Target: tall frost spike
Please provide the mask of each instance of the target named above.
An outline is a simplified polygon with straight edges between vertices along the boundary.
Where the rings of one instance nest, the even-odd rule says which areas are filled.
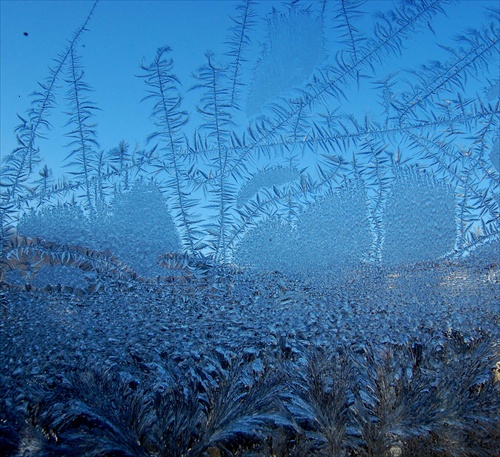
[[[215,210],[214,222],[207,226],[206,230],[209,235],[209,244],[215,261],[225,263],[229,260],[228,243],[228,231],[232,223],[232,209],[235,203],[236,192],[229,170],[233,161],[229,149],[232,138],[232,128],[234,124],[231,111],[231,94],[227,84],[227,68],[216,64],[212,53],[206,52],[207,63],[199,68],[195,76],[199,82],[192,89],[204,90],[201,99],[201,103],[197,108],[198,112],[207,120],[202,126],[206,132],[206,138],[210,145],[212,154],[208,158],[210,168],[215,168],[215,180],[209,183],[210,199],[207,208]]]
[[[55,97],[54,92],[64,67],[69,56],[85,31],[99,0],[95,1],[89,13],[82,24],[76,31],[62,54],[56,60],[55,66],[49,68],[49,75],[45,83],[39,83],[42,90],[33,93],[32,107],[28,112],[27,119],[17,115],[22,122],[15,128],[18,147],[4,158],[1,170],[1,179],[0,186],[2,190],[0,208],[1,238],[2,242],[0,246],[2,259],[5,251],[5,241],[11,235],[14,228],[13,222],[16,218],[15,213],[19,209],[28,189],[28,181],[32,174],[35,164],[39,162],[39,150],[36,145],[38,139],[43,137],[42,131],[49,128],[48,114],[55,104]]]
[[[148,142],[157,141],[160,145],[160,156],[155,165],[158,171],[166,171],[168,175],[167,186],[170,192],[169,199],[172,211],[181,231],[181,236],[185,247],[191,254],[195,254],[202,246],[199,240],[200,235],[195,228],[196,220],[192,213],[193,208],[198,201],[190,197],[190,193],[185,184],[186,180],[182,152],[183,144],[182,128],[188,121],[188,115],[186,111],[181,110],[182,97],[179,90],[180,82],[172,72],[173,66],[173,59],[167,57],[171,50],[169,47],[160,47],[157,52],[152,64],[140,66],[143,71],[142,77],[148,87],[148,95],[143,100],[152,100],[154,104],[151,115],[157,129],[148,138]]]
[[[353,62],[358,62],[360,57],[359,55],[362,44],[367,38],[355,25],[356,20],[360,18],[363,14],[361,7],[364,5],[365,1],[340,0],[339,2],[336,2],[336,10],[334,19],[339,24],[334,27],[339,31],[343,45],[344,44],[345,48],[344,52],[348,55]],[[358,69],[357,76],[357,83],[359,89],[360,79],[360,73]]]
[[[241,96],[241,88],[245,85],[242,81],[243,71],[243,67],[247,60],[244,55],[245,50],[249,45],[251,41],[250,37],[248,33],[255,26],[255,13],[251,7],[256,3],[251,0],[245,0],[242,4],[238,5],[237,9],[240,13],[237,17],[232,19],[235,24],[231,29],[231,36],[227,42],[230,48],[226,55],[232,58],[230,65],[230,74],[231,88],[230,105],[236,108],[239,107],[238,102]]]
[[[91,90],[89,85],[83,80],[84,74],[79,59],[75,54],[73,48],[70,53],[70,58],[69,77],[67,81],[69,86],[68,95],[71,110],[68,114],[70,118],[67,125],[71,126],[71,129],[67,136],[73,140],[67,145],[73,148],[66,158],[66,160],[71,159],[67,166],[75,168],[69,173],[83,179],[86,205],[92,216],[94,213],[95,203],[92,198],[94,192],[92,179],[95,174],[96,169],[97,149],[99,145],[96,138],[96,124],[91,122],[94,111],[98,109],[92,101],[88,98],[87,93]]]

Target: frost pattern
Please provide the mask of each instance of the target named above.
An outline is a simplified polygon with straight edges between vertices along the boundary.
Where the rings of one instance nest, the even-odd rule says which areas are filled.
[[[67,243],[72,244],[89,245],[90,236],[87,218],[83,210],[79,205],[65,204],[61,204],[56,206],[42,208],[38,211],[33,210],[21,218],[20,222],[17,229],[20,234],[33,238],[38,237],[55,242],[65,244]]]
[[[387,201],[384,215],[385,237],[383,252],[383,262],[389,265],[406,264],[436,259],[453,250],[456,234],[455,211],[455,199],[451,189],[424,174],[412,171],[397,176]]]
[[[161,268],[157,264],[157,260],[160,255],[170,252],[179,252],[181,248],[180,240],[167,207],[166,201],[157,186],[151,183],[136,183],[132,189],[116,198],[111,215],[108,222],[108,229],[109,237],[106,241],[106,245],[111,249],[113,253],[141,276],[152,277],[163,273]]]
[[[371,238],[367,218],[366,196],[362,189],[355,187],[351,189],[345,189],[327,196],[307,209],[300,215],[297,227],[298,246],[300,246],[300,251],[297,255],[296,263],[299,271],[314,273],[325,272],[341,272],[349,269],[359,264],[369,253],[371,246]]]
[[[32,283],[35,287],[42,288],[48,286],[64,286],[81,289],[83,290],[87,288],[88,284],[86,280],[85,275],[80,268],[64,265],[44,265],[33,279]]]
[[[136,182],[130,190],[117,195],[110,206],[110,215],[96,215],[94,221],[89,221],[80,206],[67,204],[44,208],[37,212],[33,211],[22,218],[18,226],[18,233],[31,238],[41,238],[48,241],[62,244],[77,245],[100,250],[109,250],[142,277],[152,277],[166,272],[158,266],[157,258],[163,254],[182,251],[177,230],[170,215],[166,200],[158,187],[153,183]]]
[[[327,195],[303,210],[299,215],[294,229],[274,218],[262,223],[245,237],[238,249],[235,258],[237,263],[251,266],[259,271],[271,271],[276,270],[290,274],[311,275],[316,276],[320,274],[339,273],[346,271],[358,265],[368,256],[371,246],[371,237],[367,219],[366,195],[362,189],[354,187]]]
[[[235,253],[235,262],[243,266],[249,266],[259,271],[267,272],[276,271],[289,271],[293,261],[293,245],[296,240],[290,227],[276,218],[273,218],[261,223],[247,235],[243,239]]]
[[[302,83],[310,77],[314,70],[324,59],[322,21],[309,12],[292,6],[287,13],[279,13],[274,11],[268,19],[268,40],[263,50],[263,54],[256,67],[253,84],[247,100],[246,110],[248,115],[257,114],[265,105],[276,97],[285,93],[293,87]]]
[[[257,193],[260,189],[268,187],[279,186],[283,184],[288,183],[297,179],[300,177],[300,173],[296,170],[292,168],[278,167],[264,169],[259,171],[251,178],[247,180],[240,190],[237,199],[237,204],[240,208]]]
[[[84,79],[83,63],[77,54],[74,40],[60,57],[39,94],[35,94],[32,108],[15,131],[20,145],[3,161],[1,217],[2,257],[16,255],[11,236],[38,236],[55,243],[72,243],[99,251],[109,250],[142,275],[157,275],[156,258],[180,260],[187,254],[193,263],[229,265],[237,258],[244,265],[240,252],[261,250],[251,240],[251,229],[264,220],[275,220],[289,227],[283,236],[306,252],[284,254],[291,264],[283,269],[292,272],[336,270],[364,260],[392,264],[438,258],[447,253],[455,257],[465,255],[477,245],[497,239],[500,232],[498,161],[498,80],[491,70],[498,55],[498,13],[490,11],[480,29],[466,29],[452,45],[439,48],[448,55],[388,76],[381,62],[405,52],[405,41],[428,27],[445,6],[433,1],[401,3],[366,20],[372,8],[363,2],[317,3],[307,7],[296,0],[273,11],[267,19],[268,43],[255,70],[253,88],[246,87],[249,77],[245,70],[259,44],[251,40],[257,23],[252,0],[238,4],[227,43],[230,50],[221,58],[208,51],[204,63],[195,74],[199,105],[184,107],[184,88],[175,74],[174,51],[168,46],[159,47],[151,63],[140,65],[146,88],[145,101],[151,104],[153,130],[145,142],[149,149],[130,149],[125,141],[107,152],[97,147],[97,132],[90,116],[98,107],[90,98],[90,86]],[[418,253],[396,253],[395,246],[404,239],[409,251],[422,242],[424,228],[432,228],[423,207],[407,198],[400,175],[413,166],[449,187],[456,204],[454,227],[457,235],[451,236],[450,205],[440,248],[434,229],[425,236],[435,239]],[[54,88],[66,69],[70,74],[64,81],[72,95],[69,116],[74,143],[69,152],[71,181],[66,177],[56,182],[35,144],[44,133],[50,109],[56,105]],[[350,200],[328,207],[324,216],[326,227],[320,229],[315,210],[352,181],[360,183],[364,193],[363,202],[348,212]],[[126,202],[134,183],[158,183],[167,201],[147,215],[145,205]],[[373,111],[363,116],[343,104],[356,91],[369,94]],[[245,87],[250,99],[260,93],[256,110],[267,104],[265,115],[247,119],[241,109]],[[329,42],[323,42],[322,27],[333,22],[339,40],[325,62],[320,61]],[[78,209],[57,208],[70,199]],[[327,251],[340,262],[335,268],[327,259]],[[409,213],[396,222],[395,209]],[[268,94],[260,84],[276,84]],[[354,242],[349,256],[344,250],[344,245]],[[419,212],[425,222],[412,222]],[[426,189],[416,193],[427,199]],[[481,88],[488,101],[477,95]],[[405,238],[415,233],[414,243]],[[80,32],[93,14],[93,7]],[[155,219],[161,228],[149,225]],[[360,239],[347,237],[349,231]],[[301,63],[294,68],[294,57]]]
[[[500,138],[496,138],[493,144],[493,146],[489,156],[492,164],[496,170],[500,173]]]
[[[496,80],[488,87],[485,90],[485,94],[487,99],[490,100],[495,100],[499,98],[500,98],[500,80]]]
[[[490,67],[498,70],[499,13],[488,9],[486,26],[479,30],[466,29],[446,50],[448,57],[410,69],[411,79],[405,82],[404,71],[385,75],[387,58],[405,56],[406,41],[435,26],[434,17],[455,6],[444,0],[399,1],[373,17],[373,31],[362,26],[375,2],[353,1],[313,2],[306,12],[293,0],[269,18],[269,44],[257,69],[249,104],[257,112],[266,104],[266,116],[249,120],[243,131],[239,123],[254,17],[252,0],[237,5],[224,63],[209,52],[197,75],[202,123],[191,129],[194,107],[183,107],[183,88],[175,75],[171,48],[159,47],[151,64],[141,66],[154,126],[145,150],[129,151],[125,142],[108,152],[99,149],[91,113],[95,109],[75,48],[97,4],[58,59],[16,131],[18,146],[4,161],[1,180],[0,337],[0,448],[10,455],[170,456],[361,455],[379,456],[434,455],[497,455],[500,443],[498,382],[500,211],[498,147],[498,81],[492,84]],[[67,66],[70,91],[71,180],[54,181],[39,152],[37,140],[47,132],[49,111],[56,103],[54,90]],[[360,118],[354,113],[340,114],[338,108],[351,109],[351,89],[376,91],[383,109]],[[334,19],[340,49],[330,61],[310,74],[323,49],[319,24]],[[481,100],[472,82],[478,83],[488,101]]]

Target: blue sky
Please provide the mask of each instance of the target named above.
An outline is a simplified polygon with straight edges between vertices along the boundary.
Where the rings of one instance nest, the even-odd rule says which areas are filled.
[[[204,52],[209,49],[221,56],[226,49],[224,44],[231,22],[228,16],[235,15],[235,1],[119,1],[101,0],[86,33],[79,45],[86,81],[94,90],[90,97],[102,111],[96,113],[98,139],[102,149],[115,147],[122,138],[132,145],[145,146],[145,138],[154,128],[149,116],[151,105],[139,102],[145,94],[144,82],[137,77],[141,60],[149,64],[159,46],[167,45],[172,46],[176,72],[186,91],[195,82],[191,77],[192,72],[204,62]],[[30,106],[30,93],[37,89],[37,81],[43,81],[48,75],[48,68],[65,48],[65,44],[87,15],[94,1],[9,1],[1,0],[1,156],[11,152],[16,145],[13,129],[18,123],[17,113],[23,115]],[[440,17],[433,25],[435,34],[416,35],[406,46],[415,47],[412,53],[413,62],[395,60],[387,63],[387,74],[396,69],[432,58],[440,59],[432,42],[439,42],[468,27],[478,26],[484,22],[484,6],[497,7],[497,0],[479,1],[463,1],[446,9],[448,17]],[[64,146],[69,140],[64,135],[66,103],[64,89],[55,94],[59,104],[50,117],[53,127],[46,141],[40,141],[41,155],[57,175],[57,168],[67,153]],[[262,1],[256,7],[259,23],[254,35],[254,60],[258,57],[259,43],[265,40],[262,18],[274,7],[281,9],[282,2]],[[361,93],[349,99],[348,111],[361,112],[379,111]],[[324,27],[330,54],[335,52],[335,31],[332,23]],[[198,100],[198,94],[187,92],[184,108],[192,112]],[[370,9],[388,10],[392,2],[368,1]]]
[[[181,80],[185,79],[203,62],[203,53],[208,49],[218,50],[225,37],[232,6],[231,2],[105,1],[100,2],[79,46],[87,82],[94,90],[91,96],[101,110],[96,115],[101,146],[106,149],[116,146],[122,138],[133,144],[137,142],[142,143],[153,127],[149,119],[150,106],[140,102],[145,93],[144,82],[137,77],[141,61],[150,62],[159,46],[168,45],[174,48],[175,70]],[[37,82],[48,76],[48,67],[63,50],[67,41],[87,15],[92,5],[93,1],[1,1],[1,76],[2,98],[1,109],[2,155],[16,146],[13,129],[18,122],[16,113],[23,115],[30,106],[30,94],[37,89]],[[60,114],[65,111],[65,95],[63,89],[56,94],[59,105],[51,114],[52,129],[47,146],[54,145],[55,149],[47,159],[56,164],[55,156],[64,157],[61,151],[68,138],[57,138],[65,131],[58,128],[66,121]]]

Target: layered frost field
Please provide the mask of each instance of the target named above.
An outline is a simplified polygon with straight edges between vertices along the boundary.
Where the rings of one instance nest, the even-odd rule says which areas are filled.
[[[213,23],[213,31],[228,28],[225,53],[205,52],[188,82],[177,78],[176,63],[190,56],[176,54],[176,43],[145,50],[135,79],[151,117],[146,138],[134,146],[131,138],[104,146],[109,131],[99,137],[99,103],[89,82],[102,66],[93,41],[85,42],[102,7],[103,21],[96,23],[96,35],[111,43],[115,15],[135,6],[135,2],[93,2],[85,19],[50,68],[15,130],[15,147],[3,156],[1,177],[0,368],[0,455],[19,456],[328,456],[421,457],[496,456],[500,447],[500,252],[499,74],[500,13],[493,2],[410,1],[389,2],[329,1],[253,2],[236,2],[229,22]],[[64,160],[53,166],[58,130],[50,130],[52,115],[65,126]],[[189,8],[194,22],[199,2],[139,2],[145,8]],[[107,113],[112,124],[137,113]],[[118,73],[101,75],[118,86]],[[152,33],[154,22],[139,25]]]

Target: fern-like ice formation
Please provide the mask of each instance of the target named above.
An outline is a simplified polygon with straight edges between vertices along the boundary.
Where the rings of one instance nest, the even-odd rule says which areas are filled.
[[[217,264],[240,263],[260,270],[276,269],[291,272],[344,271],[362,262],[388,263],[389,265],[458,256],[497,239],[500,235],[498,132],[500,100],[498,95],[498,75],[492,75],[499,53],[498,11],[488,10],[483,27],[468,30],[440,47],[448,57],[387,75],[380,64],[395,56],[405,55],[405,42],[426,29],[450,7],[450,1],[403,2],[373,16],[373,30],[366,26],[366,14],[375,7],[364,2],[323,2],[307,7],[294,0],[281,11],[275,10],[267,17],[267,46],[256,63],[252,86],[248,72],[252,65],[252,34],[257,25],[254,1],[246,0],[237,5],[227,40],[228,52],[220,57],[207,51],[205,62],[195,73],[200,125],[191,129],[189,107],[183,107],[183,89],[175,74],[169,46],[160,47],[150,64],[141,64],[141,76],[146,84],[146,102],[152,102],[153,133],[149,137],[149,148],[131,151],[125,141],[105,152],[96,146],[97,130],[91,120],[96,107],[87,97],[88,87],[74,47],[94,9],[51,73],[50,81],[17,132],[21,146],[6,158],[2,172],[2,239],[6,239],[16,231],[70,243],[63,231],[71,230],[71,218],[58,228],[50,220],[58,211],[49,209],[72,199],[86,216],[71,242],[80,243],[86,223],[89,235],[87,245],[95,249],[114,249],[122,260],[131,262],[145,274],[153,257],[141,260],[132,252],[144,238],[133,224],[128,230],[138,236],[134,240],[112,221],[122,203],[135,194],[134,183],[155,182],[168,205],[162,203],[163,220],[153,211],[153,218],[166,228],[166,238],[152,247],[155,255],[205,257]],[[69,153],[71,179],[55,179],[42,163],[35,179],[39,156],[35,142],[54,102],[53,86],[64,69],[72,105],[69,122],[73,144]],[[353,95],[353,89],[378,95],[381,110],[361,116],[342,101]],[[336,51],[323,39],[323,28],[333,24],[337,38]],[[249,110],[262,114],[245,120],[245,91]],[[127,239],[132,249],[108,241]]]
[[[54,92],[68,59],[73,53],[75,46],[79,41],[93,15],[97,4],[96,0],[81,26],[77,29],[64,51],[56,61],[55,65],[49,69],[49,75],[45,83],[39,85],[41,90],[33,92],[32,108],[27,112],[27,119],[18,115],[21,122],[16,128],[16,134],[18,145],[12,152],[4,158],[1,173],[2,178],[1,185],[2,189],[0,211],[0,247],[3,258],[6,240],[12,235],[17,217],[17,213],[21,206],[22,197],[30,192],[29,180],[37,164],[41,161],[40,152],[36,141],[44,135],[44,131],[50,128],[48,117],[50,111],[56,104]]]

